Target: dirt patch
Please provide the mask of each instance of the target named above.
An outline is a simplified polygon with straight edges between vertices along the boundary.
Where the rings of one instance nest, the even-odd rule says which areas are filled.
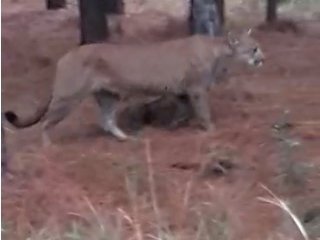
[[[258,26],[258,29],[264,31],[276,31],[284,33],[291,32],[296,34],[302,31],[298,28],[297,24],[292,21],[288,20],[279,20],[273,23],[264,23]]]
[[[99,227],[102,221],[105,226],[113,226],[117,219],[121,220],[123,238],[140,232],[145,238],[159,230],[157,226],[162,225],[166,232],[180,239],[194,239],[199,231],[204,239],[208,237],[221,239],[227,233],[230,239],[267,239],[283,232],[281,211],[274,207],[257,201],[258,196],[268,196],[258,183],[263,183],[279,195],[293,201],[295,209],[305,213],[304,205],[295,200],[302,197],[315,206],[319,199],[319,146],[320,136],[318,132],[320,116],[319,105],[320,46],[318,38],[270,32],[255,32],[267,57],[266,65],[257,71],[236,66],[232,69],[230,79],[213,89],[211,97],[212,114],[217,126],[216,132],[205,133],[192,126],[186,126],[173,131],[148,126],[140,132],[138,141],[120,143],[97,127],[97,112],[92,100],[88,100],[52,132],[55,145],[48,149],[41,148],[39,126],[19,131],[6,126],[11,175],[2,184],[2,213],[5,239],[46,239],[41,234],[70,233],[74,230],[72,223],[89,231],[81,234],[89,239],[97,239],[101,231]],[[22,114],[31,113],[48,96],[54,72],[54,64],[60,56],[79,43],[76,16],[67,11],[51,12],[38,11],[2,16],[3,66],[2,91],[4,103],[2,109],[13,109]],[[293,137],[298,138],[302,145],[293,155],[294,161],[311,165],[313,170],[308,173],[306,183],[302,188],[290,189],[281,185],[279,181],[279,163],[282,158],[282,150],[271,128],[286,109],[290,110]],[[217,219],[220,224],[216,232],[203,230],[200,224],[210,224]],[[294,239],[299,239],[292,223],[285,223],[289,230],[286,234]],[[218,171],[223,172],[219,177],[210,177]],[[158,210],[161,214],[161,224],[156,214]]]

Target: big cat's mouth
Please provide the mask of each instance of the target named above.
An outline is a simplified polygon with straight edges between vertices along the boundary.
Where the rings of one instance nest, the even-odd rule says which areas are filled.
[[[259,67],[263,65],[264,61],[263,59],[250,59],[249,62],[249,64],[255,66],[255,67]]]
[[[254,60],[254,65],[258,67],[263,65],[263,60]]]

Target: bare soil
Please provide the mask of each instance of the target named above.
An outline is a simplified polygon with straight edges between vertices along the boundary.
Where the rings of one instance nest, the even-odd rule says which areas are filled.
[[[191,239],[198,226],[200,213],[216,219],[220,212],[225,212],[227,217],[226,227],[231,239],[266,239],[271,236],[275,239],[281,239],[276,233],[281,233],[294,239],[301,239],[294,226],[277,207],[260,202],[257,197],[270,196],[260,185],[265,184],[280,197],[290,200],[293,208],[301,217],[310,208],[319,206],[320,166],[320,100],[319,96],[320,88],[320,39],[316,36],[256,31],[255,35],[260,42],[267,58],[265,65],[257,70],[237,66],[232,68],[230,79],[213,90],[211,97],[212,114],[218,128],[208,134],[190,125],[173,131],[158,128],[145,127],[139,135],[139,140],[121,143],[99,129],[97,109],[92,99],[88,99],[66,119],[52,131],[54,147],[42,148],[39,125],[20,131],[6,125],[7,149],[9,153],[11,174],[2,181],[2,226],[5,239],[18,240],[33,236],[42,229],[69,231],[72,221],[87,226],[95,215],[92,206],[102,218],[121,216],[125,224],[124,231],[129,236],[136,232],[135,224],[130,224],[129,217],[140,223],[143,234],[154,233],[156,228],[150,186],[155,186],[156,198],[161,214],[171,231],[182,239]],[[54,65],[59,57],[78,44],[78,34],[76,16],[67,10],[54,12],[34,11],[2,14],[2,111],[14,109],[20,114],[31,114],[48,96],[54,73]],[[282,185],[279,166],[283,149],[279,145],[272,127],[281,117],[285,110],[290,110],[289,119],[292,126],[291,134],[302,143],[292,154],[293,161],[309,165],[304,185]],[[219,172],[217,168],[217,161],[233,163]],[[154,173],[154,184],[150,183],[150,165]],[[130,201],[130,192],[136,193],[137,197]],[[151,153],[152,164],[146,160]],[[135,213],[133,205],[139,209]]]

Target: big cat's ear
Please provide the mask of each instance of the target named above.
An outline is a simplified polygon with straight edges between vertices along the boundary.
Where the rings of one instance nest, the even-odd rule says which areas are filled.
[[[249,35],[249,37],[252,33],[252,28],[249,28],[247,31],[247,35]]]

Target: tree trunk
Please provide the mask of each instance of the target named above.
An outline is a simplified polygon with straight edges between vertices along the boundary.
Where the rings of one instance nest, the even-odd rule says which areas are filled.
[[[46,0],[46,8],[49,10],[54,10],[58,9],[63,8],[66,6],[66,0]]]
[[[107,24],[107,20],[105,16],[104,9],[103,1],[99,0],[79,0],[80,22],[81,40],[80,45],[94,43],[103,42],[107,39],[108,33]]]
[[[122,14],[123,12],[124,7],[123,4],[123,0],[103,0],[104,8],[105,13],[110,14]]]
[[[221,35],[223,31],[224,13],[224,0],[191,0],[190,8],[189,25],[191,34],[203,34],[211,36],[216,36]]]
[[[266,19],[267,23],[274,23],[277,19],[277,6],[278,0],[267,0],[266,13]]]
[[[219,12],[220,22],[222,27],[224,26],[225,18],[225,0],[216,0],[217,4],[218,12]]]

